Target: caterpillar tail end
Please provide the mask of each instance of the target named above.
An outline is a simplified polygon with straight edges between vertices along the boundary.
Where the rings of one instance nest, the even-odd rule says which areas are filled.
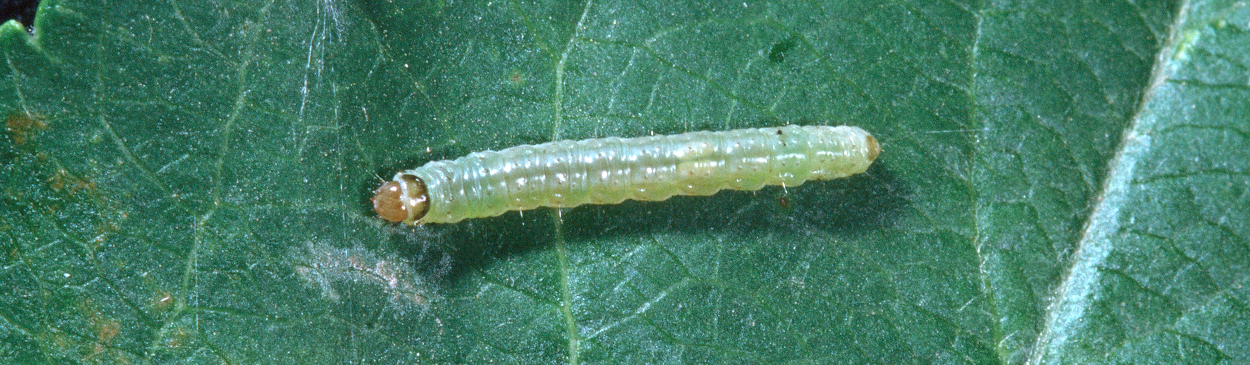
[[[867,149],[867,154],[866,156],[869,162],[874,162],[882,150],[876,138],[870,135],[866,135]]]
[[[414,176],[402,174],[401,178],[383,183],[375,192],[372,202],[374,210],[379,217],[389,222],[401,222],[413,225],[429,211],[429,201],[424,182]]]

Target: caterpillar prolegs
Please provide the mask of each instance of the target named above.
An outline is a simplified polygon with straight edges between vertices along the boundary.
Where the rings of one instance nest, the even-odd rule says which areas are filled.
[[[710,132],[706,131],[632,138],[602,138],[518,146],[496,151],[476,152],[454,160],[434,161],[417,168],[400,172],[377,189],[372,200],[375,212],[385,220],[410,224],[451,223],[471,218],[498,216],[508,211],[548,207],[573,207],[585,204],[615,204],[625,200],[658,201],[677,195],[710,195],[725,189],[753,191],[768,185],[798,186],[809,180],[834,179],[864,172],[873,162],[881,150],[875,138],[858,127],[787,126],[781,127]]]

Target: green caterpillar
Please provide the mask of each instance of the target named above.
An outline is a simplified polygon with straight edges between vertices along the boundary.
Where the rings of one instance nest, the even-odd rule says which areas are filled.
[[[548,207],[566,208],[587,204],[615,204],[625,200],[658,201],[677,195],[707,196],[726,189],[753,191],[768,185],[797,186],[807,181],[839,178],[864,172],[873,162],[881,150],[875,138],[858,127],[787,126],[774,128],[746,129],[718,132],[694,132],[674,135],[631,138],[603,138],[517,146],[499,151],[476,152],[454,160],[434,161],[415,169],[400,172],[377,189],[372,200],[375,212],[384,220],[409,224],[454,223],[465,219],[496,216],[509,211]]]

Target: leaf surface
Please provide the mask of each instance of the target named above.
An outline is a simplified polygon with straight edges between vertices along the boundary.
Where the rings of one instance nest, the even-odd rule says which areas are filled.
[[[1250,90],[1250,6],[1238,1],[982,3],[978,2],[523,2],[315,1],[212,3],[45,0],[31,35],[13,21],[1,27],[0,105],[8,115],[0,144],[0,334],[5,362],[458,363],[1235,363],[1250,360]],[[370,210],[371,189],[397,171],[475,151],[560,140],[786,125],[857,125],[875,134],[885,150],[868,173],[848,179],[654,202],[529,211],[447,225],[415,227],[385,225]]]

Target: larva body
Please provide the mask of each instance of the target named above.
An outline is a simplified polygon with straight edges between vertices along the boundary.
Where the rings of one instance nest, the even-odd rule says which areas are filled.
[[[375,211],[386,220],[411,224],[456,222],[470,218],[497,216],[508,211],[532,209],[538,207],[573,207],[585,204],[614,204],[625,200],[658,201],[677,195],[711,195],[721,190],[757,190],[768,185],[798,186],[809,180],[832,179],[861,173],[869,167],[881,150],[874,137],[858,127],[786,126],[774,128],[746,129],[718,132],[696,132],[673,135],[632,138],[603,138],[519,146],[497,151],[476,152],[457,159],[431,162],[418,168],[397,173],[392,180],[379,187],[373,200]]]

